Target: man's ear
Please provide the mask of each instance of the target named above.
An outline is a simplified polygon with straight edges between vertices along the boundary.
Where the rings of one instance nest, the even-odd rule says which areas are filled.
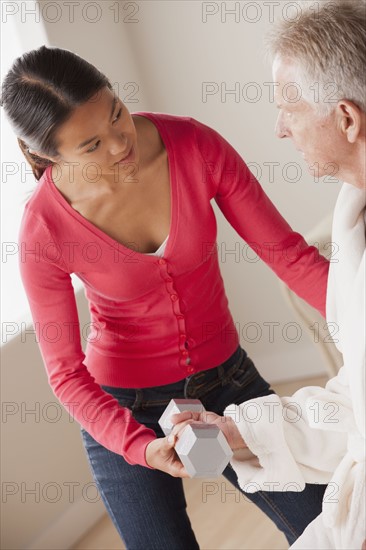
[[[342,100],[337,103],[336,110],[338,122],[338,126],[343,135],[346,137],[349,143],[355,143],[359,137],[362,125],[362,118],[363,114],[360,108],[352,102],[348,100]]]

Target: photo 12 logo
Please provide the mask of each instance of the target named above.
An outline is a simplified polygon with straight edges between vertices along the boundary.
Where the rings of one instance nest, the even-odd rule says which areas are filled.
[[[73,23],[82,21],[89,24],[94,24],[104,20],[115,23],[131,23],[135,24],[139,22],[140,3],[134,1],[126,2],[103,0],[99,2],[87,1],[66,1],[62,2],[58,1],[41,2],[31,1],[7,1],[1,2],[1,20],[5,25],[12,17],[21,23],[27,23],[31,22],[36,23],[44,22],[50,24],[61,22]]]
[[[265,1],[254,1],[216,2],[206,1],[201,3],[201,19],[203,23],[217,22],[218,21],[224,24],[229,23],[246,23],[251,24],[263,21],[274,23],[276,18],[281,17],[285,20],[295,19],[301,16],[302,10],[301,2]],[[310,8],[313,12],[315,17],[319,12],[320,2],[312,2]]]

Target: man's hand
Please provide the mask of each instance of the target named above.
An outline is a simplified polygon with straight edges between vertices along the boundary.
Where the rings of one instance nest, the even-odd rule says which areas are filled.
[[[186,478],[190,477],[179,458],[174,448],[176,441],[176,436],[171,434],[170,436],[162,438],[158,438],[150,442],[147,446],[145,452],[145,458],[148,465],[153,468],[167,473],[174,477]]]
[[[215,424],[224,434],[232,450],[242,449],[247,447],[238,430],[235,423],[232,418],[218,415],[215,413],[207,411],[200,412],[184,411],[184,412],[175,414],[171,416],[171,420],[174,425],[174,427],[171,433],[179,438],[180,435],[184,429],[188,424],[193,424],[196,422],[204,422],[210,424]]]

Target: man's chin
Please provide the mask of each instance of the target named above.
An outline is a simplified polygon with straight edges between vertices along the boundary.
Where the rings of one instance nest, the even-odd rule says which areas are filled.
[[[326,177],[326,181],[329,183],[335,182],[335,183],[339,181],[339,172],[338,167],[332,164],[327,170],[323,169],[318,163],[307,163],[307,169],[309,174],[311,174],[315,182],[317,182],[321,179]]]
[[[306,165],[308,173],[312,175],[314,179],[314,180],[318,180],[323,177],[327,175],[331,175],[332,174],[328,174],[326,170],[321,166],[319,162],[313,161],[309,161],[304,155],[304,161]]]
[[[318,179],[324,175],[321,171],[318,163],[308,162],[304,157],[304,159],[308,173],[312,175],[314,179]]]

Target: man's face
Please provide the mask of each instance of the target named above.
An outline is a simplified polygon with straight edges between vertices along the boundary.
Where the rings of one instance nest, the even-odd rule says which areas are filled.
[[[276,57],[273,66],[273,76],[275,84],[275,100],[280,110],[276,125],[276,133],[278,137],[283,138],[287,137],[292,139],[296,149],[301,152],[310,172],[315,177],[321,177],[327,175],[337,176],[339,168],[338,161],[343,141],[337,129],[335,112],[324,118],[316,113],[316,107],[302,98],[304,92],[300,86],[296,65],[292,62]]]

